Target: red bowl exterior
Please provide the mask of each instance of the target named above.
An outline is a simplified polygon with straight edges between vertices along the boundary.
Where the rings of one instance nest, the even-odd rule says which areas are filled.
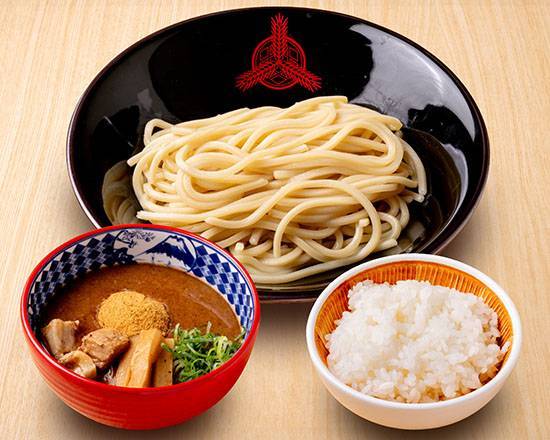
[[[21,302],[21,320],[26,341],[29,347],[33,361],[46,382],[56,395],[77,412],[97,422],[119,428],[137,430],[156,429],[178,424],[198,415],[213,406],[226,395],[240,376],[250,356],[256,338],[260,316],[259,302],[257,292],[248,272],[244,271],[253,290],[255,308],[254,317],[250,333],[237,353],[228,361],[213,372],[186,383],[156,388],[127,388],[109,385],[84,378],[63,367],[49,354],[36,337],[29,324],[27,308],[28,297],[35,274],[60,250],[75,242],[109,229],[121,229],[129,224],[92,231],[77,237],[60,246],[47,256],[38,264],[26,283]],[[175,232],[195,235],[173,228],[161,227]]]

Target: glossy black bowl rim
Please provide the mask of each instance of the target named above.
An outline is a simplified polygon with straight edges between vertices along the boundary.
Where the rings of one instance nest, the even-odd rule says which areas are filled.
[[[118,54],[96,75],[80,97],[70,120],[66,144],[66,158],[69,177],[74,193],[82,210],[96,229],[102,227],[92,214],[86,201],[80,194],[80,187],[75,177],[74,160],[73,155],[77,122],[89,96],[97,84],[110,69],[126,56],[146,42],[165,32],[194,21],[210,17],[244,11],[269,10],[280,11],[289,10],[307,12],[318,12],[352,19],[382,31],[397,38],[415,48],[431,60],[449,76],[466,101],[480,132],[482,153],[481,175],[471,197],[460,205],[455,214],[434,239],[416,252],[437,254],[454,239],[470,219],[479,202],[487,181],[490,159],[489,139],[486,126],[478,106],[468,90],[456,75],[445,64],[429,51],[408,38],[392,30],[359,17],[328,10],[321,9],[287,6],[262,6],[241,8],[219,11],[194,17],[181,21],[160,29],[140,39]],[[277,294],[261,292],[260,299],[264,302],[313,302],[319,294],[309,291],[299,294]]]

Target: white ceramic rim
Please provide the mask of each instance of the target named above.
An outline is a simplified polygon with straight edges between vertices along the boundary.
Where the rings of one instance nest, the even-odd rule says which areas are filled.
[[[375,405],[384,408],[416,411],[454,406],[470,400],[476,399],[479,395],[489,393],[505,381],[517,363],[522,343],[521,321],[517,310],[511,299],[501,286],[488,276],[477,269],[459,261],[446,257],[428,254],[412,253],[384,257],[369,261],[359,265],[340,275],[325,288],[314,304],[309,314],[306,329],[306,339],[309,355],[315,367],[324,380],[336,387],[342,392],[371,405]],[[315,342],[314,328],[320,310],[325,301],[335,288],[348,279],[363,271],[385,264],[398,262],[403,261],[416,261],[436,263],[460,270],[476,278],[492,290],[499,298],[510,315],[513,331],[513,342],[510,354],[505,364],[491,380],[481,387],[465,395],[439,402],[421,403],[407,403],[390,401],[377,398],[364,394],[343,383],[331,373],[320,357]]]

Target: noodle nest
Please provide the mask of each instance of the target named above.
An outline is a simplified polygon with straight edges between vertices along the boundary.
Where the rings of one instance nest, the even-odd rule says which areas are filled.
[[[397,119],[348,102],[343,96],[327,96],[301,101],[288,108],[269,107],[243,108],[210,118],[189,121],[174,125],[159,119],[150,120],[145,127],[143,150],[129,159],[128,165],[133,166],[132,186],[142,209],[136,213],[139,219],[159,224],[181,227],[215,242],[227,249],[247,267],[256,282],[266,284],[286,283],[362,260],[373,252],[393,247],[409,220],[408,203],[423,200],[426,193],[426,179],[423,165],[416,153],[400,136],[401,122]]]

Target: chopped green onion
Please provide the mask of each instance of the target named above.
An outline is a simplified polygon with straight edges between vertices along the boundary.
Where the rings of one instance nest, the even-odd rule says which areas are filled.
[[[162,348],[172,353],[174,368],[174,381],[179,383],[186,382],[208,373],[219,367],[233,356],[243,343],[244,331],[235,339],[231,340],[225,336],[215,334],[210,332],[211,325],[209,322],[204,334],[197,328],[186,330],[181,328],[179,324],[174,328],[174,347],[173,349],[162,343]]]

